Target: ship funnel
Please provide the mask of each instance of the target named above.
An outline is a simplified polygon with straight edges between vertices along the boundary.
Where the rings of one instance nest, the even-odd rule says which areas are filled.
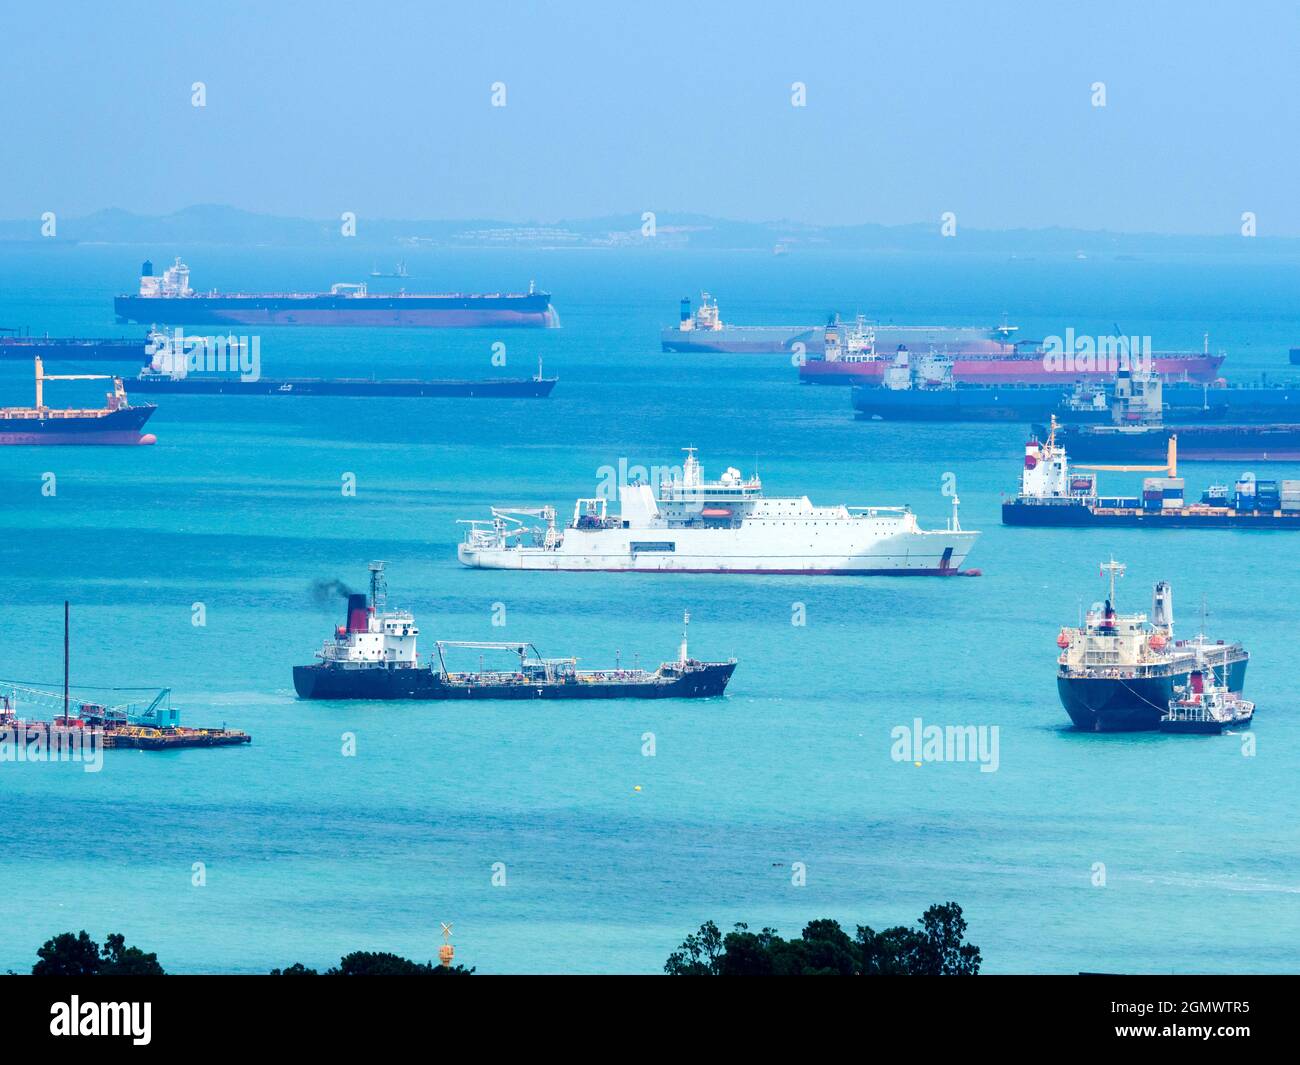
[[[368,620],[367,595],[359,594],[348,594],[347,627],[347,632],[364,632],[368,630]]]
[[[1170,585],[1166,580],[1155,583],[1151,619],[1153,625],[1172,630],[1173,622],[1172,590]]]
[[[685,297],[681,300],[680,309],[680,322],[688,322],[691,318],[691,298]]]
[[[141,270],[141,277],[153,277],[153,263],[149,260],[145,260],[142,265]]]

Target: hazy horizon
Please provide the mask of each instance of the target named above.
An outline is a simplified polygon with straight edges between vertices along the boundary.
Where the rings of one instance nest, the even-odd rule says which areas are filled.
[[[0,72],[0,108],[10,148],[0,180],[0,218],[75,218],[114,208],[146,215],[167,214],[195,204],[224,204],[263,215],[328,219],[348,210],[373,219],[562,221],[648,211],[832,226],[933,224],[952,211],[959,231],[1061,228],[1149,234],[1237,235],[1243,212],[1255,213],[1259,236],[1300,236],[1293,193],[1300,94],[1293,49],[1300,20],[1294,5],[1271,1],[1241,12],[1204,4],[1096,5],[1062,11],[1016,1],[971,9],[930,4],[867,11],[854,4],[663,4],[635,13],[587,4],[501,4],[466,10],[412,3],[231,5],[209,10],[59,2],[0,14],[11,49]],[[806,106],[791,106],[796,81],[804,86]],[[193,107],[195,82],[203,82],[204,107]],[[506,106],[492,106],[497,82]]]

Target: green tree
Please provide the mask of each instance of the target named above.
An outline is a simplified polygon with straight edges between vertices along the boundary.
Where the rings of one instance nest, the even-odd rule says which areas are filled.
[[[772,927],[753,933],[741,922],[723,936],[711,920],[702,925],[699,932],[688,936],[679,949],[670,955],[664,969],[670,975],[968,975],[978,974],[981,958],[979,948],[962,940],[967,928],[960,906],[952,902],[931,907],[922,915],[919,928],[895,927],[878,932],[867,926],[858,926],[856,938],[851,938],[837,922],[831,919],[810,920],[799,939],[785,940]]]
[[[52,938],[37,950],[38,960],[32,970],[33,975],[76,976],[105,975],[165,975],[155,953],[146,953],[136,947],[127,947],[122,934],[110,934],[101,948],[97,948],[86,931],[78,933],[65,932]]]
[[[327,969],[325,976],[371,976],[438,975],[473,975],[474,969],[458,965],[445,969],[441,964],[427,963],[418,963],[391,953],[356,951],[342,957],[338,966]],[[307,968],[299,962],[286,968],[272,970],[270,976],[319,975],[318,970]]]
[[[87,976],[97,974],[100,962],[98,948],[83,929],[79,934],[68,932],[56,935],[37,950],[38,960],[31,971],[34,976]]]

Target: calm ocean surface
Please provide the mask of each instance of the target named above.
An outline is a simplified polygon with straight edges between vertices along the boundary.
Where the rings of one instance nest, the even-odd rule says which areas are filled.
[[[1300,541],[1280,533],[1009,530],[998,525],[1000,495],[1016,486],[1024,427],[855,423],[847,389],[801,387],[783,356],[662,355],[657,340],[682,295],[709,288],[730,323],[818,322],[831,310],[917,324],[1016,321],[1025,337],[1064,332],[1151,334],[1157,347],[1226,348],[1228,376],[1287,375],[1286,348],[1300,345],[1300,261],[1258,258],[1052,258],[607,253],[571,251],[408,254],[415,290],[550,288],[564,327],[558,331],[262,330],[263,374],[526,376],[540,357],[561,380],[549,402],[159,397],[155,448],[0,448],[0,678],[59,683],[63,599],[72,601],[74,684],[171,686],[185,724],[228,724],[254,733],[251,748],[163,753],[109,752],[98,775],[74,765],[0,765],[5,832],[0,854],[0,969],[29,970],[40,942],[60,930],[121,931],[175,972],[257,972],[299,961],[322,968],[353,948],[434,957],[440,920],[455,923],[458,959],[483,971],[652,971],[704,919],[797,931],[814,916],[879,926],[913,921],[931,901],[960,901],[989,971],[1296,971],[1300,964],[1300,828],[1296,827],[1300,723],[1293,686]],[[970,557],[982,580],[476,573],[456,563],[457,519],[484,517],[490,504],[558,505],[593,492],[602,465],[676,465],[686,444],[698,446],[706,474],[758,465],[768,491],[827,503],[910,504],[929,527],[947,519],[942,476],[956,474],[964,526],[985,531]],[[312,582],[337,578],[360,588],[372,558],[389,561],[390,603],[415,610],[427,656],[435,639],[531,639],[546,653],[653,664],[674,654],[686,608],[695,655],[741,660],[724,700],[550,704],[307,704],[295,700],[289,669],[310,659],[343,610],[312,599]],[[1153,581],[1171,580],[1182,634],[1195,632],[1204,596],[1212,635],[1243,640],[1252,654],[1246,693],[1258,701],[1256,756],[1243,758],[1240,739],[1073,734],[1055,693],[1055,633],[1103,593],[1097,564],[1112,554],[1129,565],[1119,605],[1147,610]],[[0,250],[0,324],[59,334],[136,335],[112,320],[111,294],[132,289],[143,257],[163,266],[171,248]],[[184,250],[197,289],[315,289],[369,272],[371,254]],[[890,729],[919,717],[928,723],[1000,726],[1000,769],[892,761]],[[30,368],[0,362],[0,403],[31,403]],[[1238,464],[1187,464],[1188,494],[1240,472]],[[98,383],[49,385],[55,402],[96,399]],[[489,365],[495,340],[507,344],[506,370]],[[1260,476],[1300,477],[1300,468],[1255,467]],[[793,862],[806,863],[807,886],[791,885]],[[193,863],[206,863],[207,886],[191,886]],[[643,732],[655,733],[657,756],[641,755]],[[193,603],[206,604],[207,626],[191,625]],[[40,493],[45,472],[57,474],[57,496]],[[339,491],[345,472],[357,477],[355,499]],[[356,757],[340,754],[346,732],[356,734]],[[1101,474],[1119,489],[1141,475]]]

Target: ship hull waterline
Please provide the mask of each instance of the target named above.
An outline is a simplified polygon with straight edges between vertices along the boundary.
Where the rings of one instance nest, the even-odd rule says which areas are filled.
[[[1150,731],[1158,730],[1161,716],[1166,712],[1177,687],[1187,687],[1194,665],[1190,660],[1186,667],[1161,676],[1137,678],[1056,677],[1060,700],[1076,729],[1089,732]],[[1226,683],[1230,692],[1239,696],[1243,692],[1248,659],[1243,657],[1228,664]],[[1216,667],[1216,673],[1223,675],[1222,667]]]
[[[735,668],[735,662],[708,664],[673,678],[654,682],[601,683],[575,682],[484,684],[475,685],[446,680],[441,673],[430,668],[363,668],[343,669],[321,665],[297,666],[292,669],[295,689],[300,698],[318,700],[400,700],[423,701],[469,700],[481,701],[703,698],[722,696]]]
[[[168,325],[199,324],[263,326],[275,325],[318,326],[449,328],[554,328],[559,323],[547,297],[517,297],[507,304],[506,298],[481,301],[447,298],[441,306],[433,296],[433,305],[417,305],[417,297],[314,297],[274,299],[219,297],[192,297],[170,298],[128,296],[115,299],[115,311],[118,321]]]

